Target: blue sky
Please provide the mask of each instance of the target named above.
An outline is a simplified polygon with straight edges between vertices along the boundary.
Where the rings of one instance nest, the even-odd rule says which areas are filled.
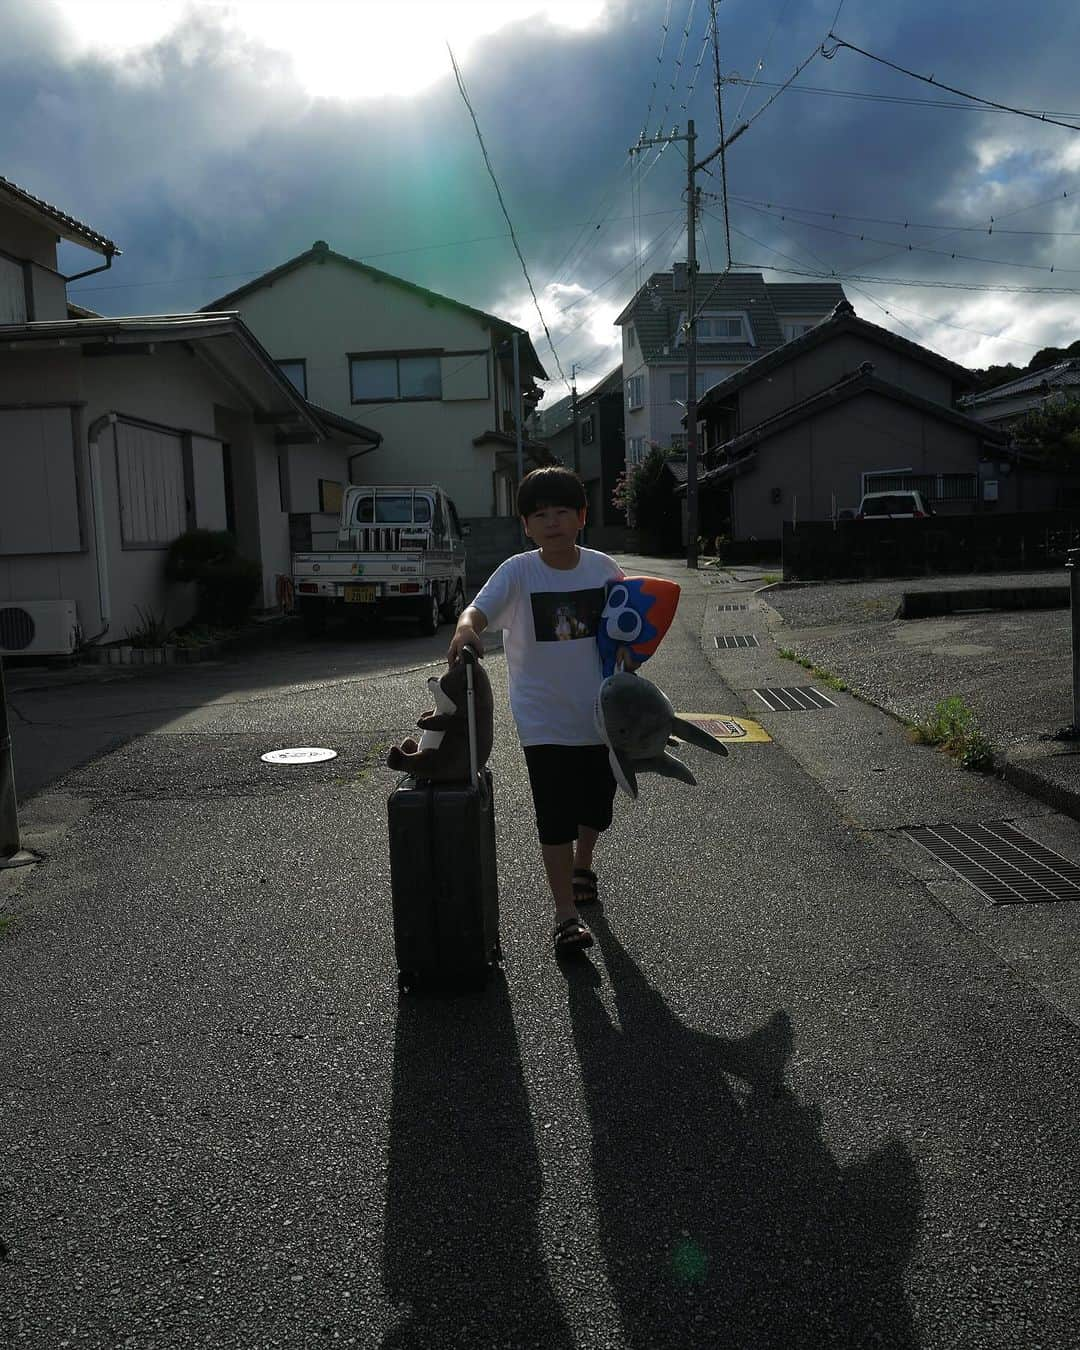
[[[529,327],[551,375],[556,373],[445,50],[450,37],[564,371],[577,363],[584,388],[618,361],[615,318],[638,279],[685,256],[685,159],[679,144],[645,157],[639,192],[632,191],[628,150],[646,124],[651,135],[695,117],[702,155],[718,141],[711,48],[704,51],[709,0],[478,0],[474,3],[362,0],[196,0],[0,0],[0,173],[106,233],[124,249],[112,272],[72,285],[72,297],[104,314],[181,312],[201,305],[325,238],[334,249]],[[882,278],[844,283],[858,312],[967,365],[1027,361],[1037,348],[1080,338],[1080,133],[1005,113],[932,106],[962,101],[845,49],[812,59],[795,85],[776,98],[731,148],[727,162],[735,263]],[[1074,55],[1080,48],[1080,7],[1041,3],[844,0],[834,28],[841,37],[891,61],[1002,103],[1080,118]],[[754,114],[829,32],[839,0],[723,0],[718,6],[721,74],[758,83],[724,83],[726,130]],[[703,268],[722,267],[725,254],[720,202],[707,197],[698,249]],[[1015,294],[990,287],[1053,287],[1078,294]],[[75,272],[91,262],[66,245],[62,265]]]

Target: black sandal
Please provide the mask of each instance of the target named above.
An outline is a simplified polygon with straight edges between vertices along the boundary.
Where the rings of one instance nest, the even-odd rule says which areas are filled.
[[[572,883],[575,903],[579,905],[596,903],[598,899],[597,876],[593,871],[583,868],[574,868]]]
[[[573,916],[558,924],[554,929],[553,938],[556,953],[585,949],[593,945],[594,938],[587,925],[577,916]]]

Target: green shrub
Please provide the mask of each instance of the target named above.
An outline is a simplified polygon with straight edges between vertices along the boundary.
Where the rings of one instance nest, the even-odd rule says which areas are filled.
[[[240,623],[256,598],[262,581],[262,570],[259,563],[239,555],[235,540],[229,532],[198,529],[187,532],[173,541],[166,558],[165,573],[168,580],[178,583],[195,583],[198,594],[198,616],[201,622],[235,627]]]
[[[911,738],[918,743],[938,746],[969,770],[980,772],[991,772],[994,767],[994,748],[978,726],[975,713],[961,696],[955,695],[939,701],[929,716],[918,719],[911,725]]]

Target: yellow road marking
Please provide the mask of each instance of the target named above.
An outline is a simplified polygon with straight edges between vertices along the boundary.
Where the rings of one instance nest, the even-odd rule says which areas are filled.
[[[762,743],[771,742],[772,738],[758,722],[749,718],[722,713],[694,712],[677,712],[677,716],[707,732],[718,740],[730,743]]]

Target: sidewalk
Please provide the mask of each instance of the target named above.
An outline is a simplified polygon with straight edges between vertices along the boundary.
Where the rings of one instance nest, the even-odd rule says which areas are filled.
[[[760,598],[775,613],[774,641],[840,678],[861,697],[905,721],[929,714],[938,700],[958,694],[974,709],[982,728],[1001,757],[1003,777],[1020,790],[1080,820],[1080,742],[1055,737],[1072,722],[1071,614],[1068,608],[982,611],[911,620],[895,618],[903,593],[1063,586],[1062,571],[1048,572],[813,584],[790,589],[776,585],[760,590]]]

